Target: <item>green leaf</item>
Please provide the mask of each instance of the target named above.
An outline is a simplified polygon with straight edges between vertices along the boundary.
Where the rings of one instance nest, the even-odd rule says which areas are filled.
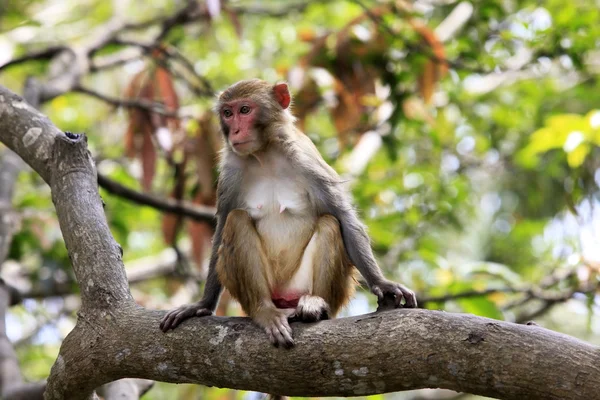
[[[504,319],[503,315],[495,303],[488,299],[484,297],[475,298],[463,299],[457,300],[457,302],[465,312],[477,315],[500,320]]]
[[[567,159],[568,163],[571,168],[576,168],[582,165],[585,160],[591,149],[589,145],[585,143],[582,143],[573,150],[567,153]]]

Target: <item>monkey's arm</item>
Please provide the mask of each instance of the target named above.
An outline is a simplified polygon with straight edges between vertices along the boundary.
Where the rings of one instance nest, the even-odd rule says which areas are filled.
[[[208,274],[202,299],[198,302],[181,306],[168,312],[160,323],[160,329],[165,332],[176,327],[182,322],[187,319],[194,316],[198,317],[212,315],[218,303],[222,290],[222,286],[218,279],[215,266],[218,258],[218,250],[221,243],[223,225],[222,218],[219,218],[213,241],[212,251]]]
[[[218,278],[216,270],[216,266],[218,258],[218,251],[221,244],[224,225],[231,210],[236,207],[239,197],[238,189],[240,185],[241,175],[239,171],[234,169],[224,168],[221,172],[217,190],[218,194],[217,215],[217,226],[213,238],[213,242],[208,274],[202,299],[198,302],[182,306],[172,310],[167,313],[161,322],[160,327],[165,332],[176,327],[184,320],[191,317],[212,315],[217,306],[222,290],[222,285]]]
[[[337,218],[340,224],[343,242],[347,253],[351,261],[363,276],[372,292],[377,296],[379,301],[384,301],[384,297],[393,297],[396,307],[401,306],[401,302],[404,297],[405,301],[405,307],[416,307],[417,303],[415,294],[411,290],[400,284],[386,279],[383,275],[375,259],[371,246],[370,239],[363,224],[358,218],[355,211],[343,194],[339,193],[337,194],[331,193],[325,196],[325,213],[331,214]]]
[[[299,135],[296,142],[289,148],[292,156],[291,160],[296,160],[298,166],[312,181],[311,186],[313,190],[312,196],[317,209],[322,214],[330,214],[339,220],[344,246],[350,260],[363,276],[372,292],[378,297],[379,301],[384,301],[384,297],[393,297],[397,307],[401,305],[402,298],[405,298],[405,307],[416,307],[416,297],[413,292],[401,284],[387,280],[383,275],[376,261],[372,251],[370,240],[365,227],[358,217],[350,201],[349,197],[341,187],[342,182],[338,175],[323,159],[310,139],[304,135]]]
[[[206,283],[202,299],[197,304],[208,310],[212,313],[216,309],[222,290],[222,286],[218,278],[215,267],[218,259],[218,250],[221,244],[224,221],[226,217],[219,218],[213,241],[211,256]]]

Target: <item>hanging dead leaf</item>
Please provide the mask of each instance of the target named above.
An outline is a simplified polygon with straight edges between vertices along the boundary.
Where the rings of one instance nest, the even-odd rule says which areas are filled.
[[[338,102],[331,112],[336,129],[342,146],[348,144],[349,135],[359,124],[362,117],[362,112],[361,107],[355,95],[347,89],[341,81],[335,80],[334,87]]]
[[[306,40],[313,43],[311,50],[298,65],[306,70],[317,67],[326,69],[334,78],[334,90],[337,102],[330,112],[342,144],[350,141],[351,134],[355,132],[359,134],[370,127],[370,115],[379,102],[364,101],[376,97],[376,83],[380,80],[384,81],[389,73],[386,68],[388,64],[389,32],[381,28],[380,19],[392,12],[404,18],[408,27],[418,34],[431,52],[432,57],[427,61],[417,79],[418,91],[426,102],[431,101],[436,85],[447,71],[444,47],[433,31],[412,16],[413,10],[409,2],[397,1],[395,5],[377,6],[356,17],[336,33],[328,33],[315,39],[313,35],[306,34]],[[307,116],[314,110],[322,98],[313,80],[307,78],[296,96],[296,111],[299,115],[299,123],[303,125]],[[304,34],[299,29],[299,35],[302,39]],[[408,109],[414,108],[409,104]]]
[[[155,173],[156,167],[156,159],[157,157],[151,133],[146,132],[143,137],[142,145],[141,147],[140,156],[142,164],[142,169],[143,173],[142,178],[142,188],[146,191],[150,191]]]
[[[162,114],[139,108],[128,108],[129,118],[128,128],[124,136],[125,153],[129,157],[138,157],[142,165],[142,175],[141,180],[142,186],[146,191],[150,190],[155,174],[157,158],[157,143],[169,158],[173,149],[174,133],[179,131],[180,126],[179,119],[172,117],[167,117]],[[179,102],[171,75],[166,69],[160,66],[152,66],[135,75],[125,91],[125,98],[134,99],[163,104],[167,111],[176,111],[179,107]],[[154,51],[154,57],[162,57],[162,52]]]
[[[179,109],[179,101],[170,72],[160,66],[155,69],[154,77],[156,84],[155,95],[155,99],[162,103],[168,111],[175,111]],[[165,126],[172,132],[176,131],[180,126],[179,119],[172,117],[163,117],[164,126]]]
[[[223,5],[223,10],[225,14],[226,14],[233,26],[235,30],[236,34],[238,38],[242,38],[243,32],[243,28],[239,17],[237,13],[233,10],[225,5]]]
[[[208,112],[203,115],[198,121],[197,129],[193,136],[195,142],[195,146],[189,148],[194,152],[188,156],[193,157],[195,164],[195,168],[197,180],[197,191],[192,203],[201,205],[214,206],[216,203],[216,180],[214,174],[216,167],[217,152],[219,151],[222,143],[217,126],[212,113]],[[192,241],[192,253],[197,266],[201,269],[204,264],[205,259],[210,252],[211,242],[212,236],[214,232],[212,227],[209,223],[190,221],[188,228],[188,232]]]
[[[183,220],[183,216],[173,213],[164,213],[162,220],[162,231],[165,242],[170,245],[174,245]],[[186,186],[186,176],[185,172],[187,161],[185,153],[183,159],[179,164],[174,164],[175,172],[174,171],[175,179],[174,187],[169,197],[176,200],[181,200],[184,198]]]
[[[417,20],[412,19],[408,22],[413,28],[422,38],[429,48],[433,57],[430,57],[424,65],[422,74],[419,76],[418,83],[419,91],[426,103],[430,103],[432,97],[437,84],[448,71],[448,66],[446,62],[445,50],[443,45],[433,30]]]
[[[297,126],[303,131],[305,131],[305,120],[309,113],[311,113],[318,105],[322,100],[317,83],[312,79],[307,79],[302,86],[299,91],[295,94],[293,106],[294,114],[297,119]]]

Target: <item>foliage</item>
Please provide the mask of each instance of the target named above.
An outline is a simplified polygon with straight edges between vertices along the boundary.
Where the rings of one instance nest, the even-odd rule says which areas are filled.
[[[294,110],[301,125],[331,164],[350,180],[355,201],[370,230],[377,256],[387,275],[398,279],[426,298],[457,295],[465,292],[500,289],[492,294],[431,301],[426,306],[512,320],[536,310],[536,303],[517,303],[535,288],[575,292],[590,288],[583,303],[590,321],[585,329],[570,333],[585,338],[597,330],[595,293],[600,261],[597,205],[600,164],[599,56],[600,10],[591,1],[473,1],[464,24],[451,35],[441,29],[452,11],[460,8],[456,1],[377,2],[339,0],[301,3],[228,1],[200,1],[203,18],[171,30],[157,48],[117,67],[88,74],[82,84],[108,97],[157,104],[168,113],[180,112],[182,119],[144,108],[118,108],[82,93],[67,93],[45,104],[42,109],[61,129],[86,132],[100,172],[129,187],[202,205],[214,205],[218,131],[210,112],[213,93],[236,80],[253,77],[288,80],[295,94]],[[77,45],[98,34],[96,30],[117,13],[134,23],[174,13],[179,2],[32,1],[8,2],[0,12],[0,63],[57,44]],[[193,224],[177,216],[165,215],[101,191],[112,231],[123,248],[125,262],[156,254],[171,246],[191,250],[192,254],[177,270],[201,275],[212,231],[208,224]],[[20,262],[34,281],[47,279],[58,271],[71,274],[47,187],[30,172],[20,176],[15,206],[22,214],[21,228],[13,241],[9,257]],[[1,70],[0,84],[19,92],[27,76],[47,77],[55,62],[38,59]],[[137,301],[156,308],[182,286],[175,279],[150,280],[135,289]],[[219,398],[241,396],[227,391],[190,387],[173,388],[162,384],[148,394],[148,398],[195,397],[202,393]],[[93,56],[97,58],[121,55],[130,48],[129,42],[148,43],[156,30],[135,30]],[[20,352],[21,360],[37,359],[47,367],[52,359],[39,344]],[[365,168],[353,169],[365,154],[368,130],[381,139]],[[567,279],[549,284],[543,281],[564,270],[576,271]],[[38,368],[24,371],[39,378]],[[10,332],[17,337],[21,328],[15,325]]]

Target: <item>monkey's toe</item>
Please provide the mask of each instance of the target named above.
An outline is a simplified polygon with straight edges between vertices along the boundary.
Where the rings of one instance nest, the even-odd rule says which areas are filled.
[[[329,319],[329,306],[325,300],[318,296],[304,295],[300,299],[294,315],[294,320],[299,320],[303,322],[315,322],[321,320]]]
[[[180,324],[187,319],[194,316],[204,316],[211,315],[213,312],[205,308],[201,307],[197,304],[192,304],[188,305],[185,305],[170,311],[164,316],[160,324],[160,328],[164,333],[171,329],[174,329]]]
[[[254,321],[264,329],[268,336],[271,343],[277,347],[290,348],[294,346],[294,341],[292,337],[292,331],[288,321],[288,313],[280,309],[274,308],[262,308],[254,317]]]

